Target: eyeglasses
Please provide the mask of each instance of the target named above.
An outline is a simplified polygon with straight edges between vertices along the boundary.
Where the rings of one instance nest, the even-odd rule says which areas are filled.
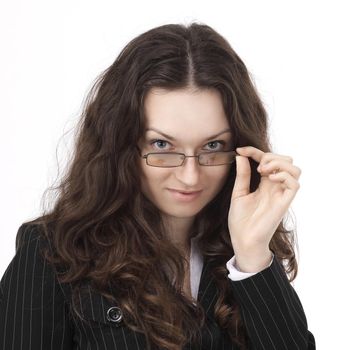
[[[233,151],[217,151],[215,152],[211,152],[203,153],[193,156],[187,156],[182,153],[169,152],[153,153],[149,153],[142,156],[142,158],[146,158],[146,164],[150,166],[159,167],[175,167],[182,166],[186,157],[197,157],[200,165],[205,166],[213,166],[224,165],[233,163],[236,159],[237,152]]]

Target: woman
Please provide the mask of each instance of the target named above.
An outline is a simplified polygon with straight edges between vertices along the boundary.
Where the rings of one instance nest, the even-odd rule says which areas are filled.
[[[284,228],[283,219],[299,187],[300,170],[289,156],[272,153],[268,138],[266,112],[244,64],[225,39],[208,26],[194,23],[189,26],[170,24],[147,31],[130,42],[115,61],[101,76],[89,94],[82,116],[74,156],[67,173],[58,187],[58,197],[53,209],[19,228],[16,241],[16,254],[1,280],[0,341],[4,349],[305,349],[315,349],[314,337],[307,327],[307,321],[299,298],[290,283],[297,275],[293,231]]]

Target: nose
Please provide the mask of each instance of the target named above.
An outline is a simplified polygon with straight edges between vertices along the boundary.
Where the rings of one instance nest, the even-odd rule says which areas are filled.
[[[200,166],[198,160],[198,158],[194,157],[186,157],[182,166],[176,168],[177,170],[176,175],[179,180],[187,186],[189,187],[193,187],[198,183],[199,177]]]

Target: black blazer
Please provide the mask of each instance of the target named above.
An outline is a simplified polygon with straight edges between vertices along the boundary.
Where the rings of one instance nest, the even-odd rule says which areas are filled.
[[[51,267],[39,254],[39,249],[44,242],[34,225],[22,224],[17,232],[16,245],[16,254],[3,275],[0,286],[0,349],[7,350],[60,350],[81,349],[106,350],[115,349],[122,350],[145,349],[145,340],[143,335],[128,328],[123,322],[121,310],[102,296],[89,290],[88,297],[82,297],[80,305],[85,321],[79,321],[70,317],[68,305],[70,286],[59,284]],[[270,267],[244,280],[230,282],[235,297],[240,306],[251,343],[251,349],[279,350],[286,349],[315,349],[315,341],[312,333],[308,331],[307,322],[302,305],[294,289],[289,282],[281,264],[275,258]],[[213,309],[217,296],[217,289],[213,281],[210,264],[205,258],[199,286],[198,300],[206,311],[207,319],[202,334],[202,343],[199,349],[239,349],[219,327],[213,316]],[[196,349],[190,343],[184,349]]]

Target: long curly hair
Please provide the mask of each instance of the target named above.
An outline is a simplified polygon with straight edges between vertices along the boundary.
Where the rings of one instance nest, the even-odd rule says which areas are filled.
[[[136,146],[145,130],[144,99],[148,91],[153,87],[171,90],[189,88],[219,90],[236,148],[250,145],[271,153],[268,134],[268,117],[252,78],[245,65],[225,38],[208,25],[197,23],[187,24],[167,24],[146,31],[129,42],[111,65],[98,76],[86,98],[77,127],[73,153],[57,186],[51,186],[45,191],[56,191],[56,199],[53,207],[28,223],[41,225],[43,234],[55,249],[45,250],[45,258],[55,267],[64,267],[64,273],[58,276],[60,283],[71,283],[74,287],[72,291],[72,313],[78,313],[76,294],[84,281],[89,281],[92,287],[112,301],[118,301],[128,327],[145,335],[148,349],[153,348],[179,349],[190,340],[196,343],[205,318],[204,310],[196,300],[191,300],[182,292],[187,264],[181,250],[165,238],[166,232],[159,209],[142,194],[140,180],[140,155]],[[227,220],[236,169],[233,163],[225,184],[216,197],[196,215],[192,230],[199,234],[198,246],[202,256],[212,262],[215,280],[219,293],[214,309],[216,321],[233,342],[246,349],[248,340],[239,308],[232,294],[226,263],[234,253],[229,233]],[[275,254],[275,259],[285,262],[284,268],[291,282],[297,275],[297,263],[294,250],[296,231],[287,229],[282,219],[272,238],[270,248]],[[250,191],[256,191],[260,180],[256,162],[250,159],[252,169]],[[169,279],[169,270],[175,279]]]

